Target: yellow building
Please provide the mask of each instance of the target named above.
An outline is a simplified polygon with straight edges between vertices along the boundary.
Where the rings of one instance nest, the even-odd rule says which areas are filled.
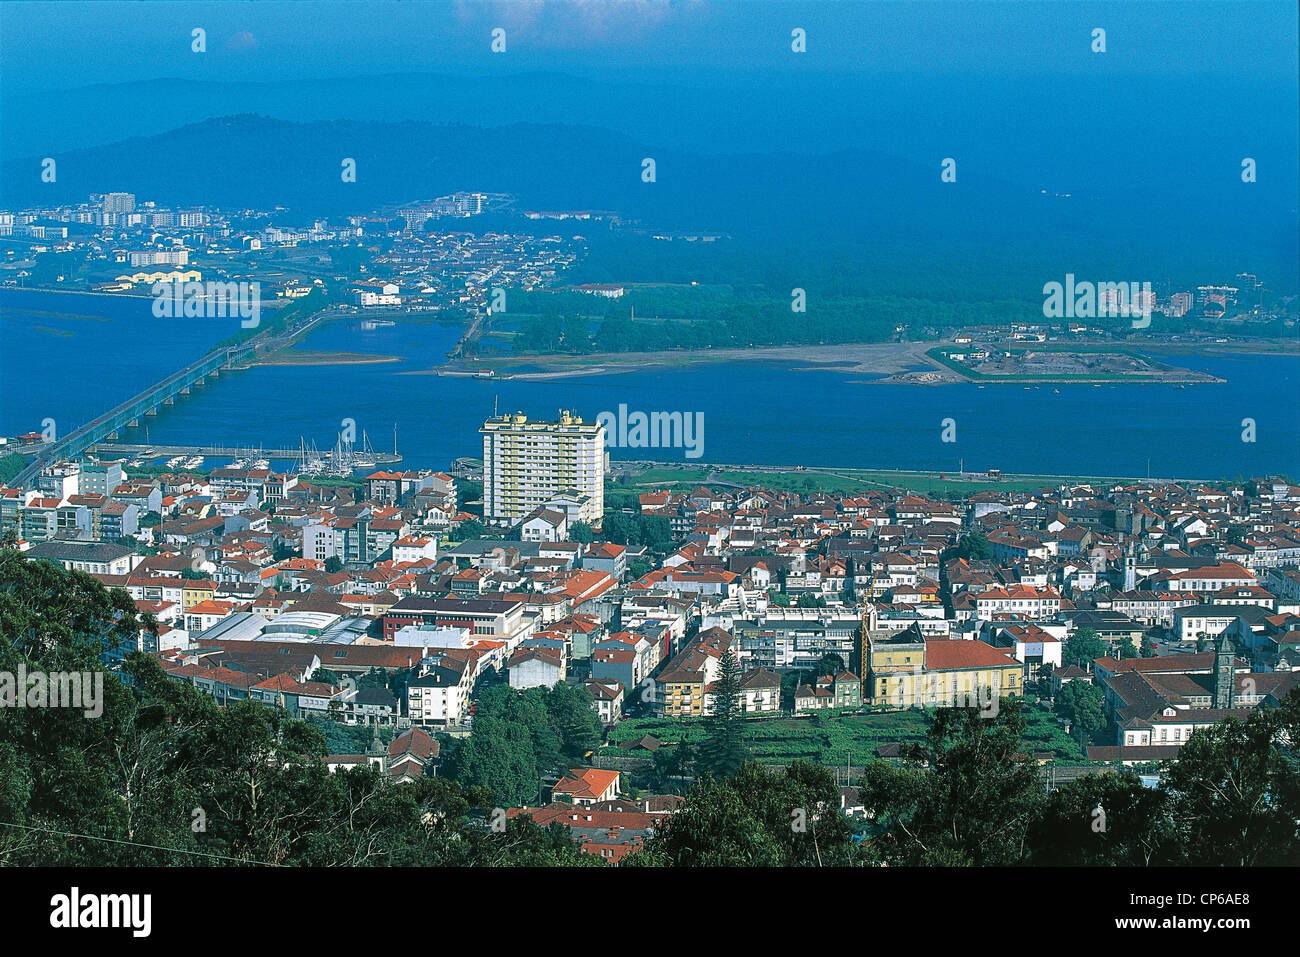
[[[866,638],[868,667],[864,687],[871,704],[899,707],[983,707],[1003,696],[1017,696],[1023,692],[1024,665],[1001,650],[977,640],[928,639],[914,626],[899,632]]]
[[[187,611],[194,605],[215,599],[215,587],[211,581],[205,580],[186,580],[182,587],[182,611]]]
[[[731,634],[720,628],[711,628],[699,634],[669,662],[656,680],[659,714],[668,717],[684,717],[703,716],[712,713],[715,702],[709,688],[719,675],[721,658],[733,640]]]
[[[925,669],[925,639],[916,624],[905,630],[882,633],[871,633],[864,622],[863,633],[864,655],[864,696],[871,704],[887,704],[901,681],[920,674]],[[906,681],[903,687],[907,688],[909,698],[912,682]]]
[[[703,716],[705,712],[704,691],[705,687],[704,678],[701,673],[678,673],[663,676],[657,683],[662,715],[666,717],[684,717]]]

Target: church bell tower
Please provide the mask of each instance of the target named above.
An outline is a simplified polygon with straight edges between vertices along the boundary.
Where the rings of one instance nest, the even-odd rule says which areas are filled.
[[[1235,652],[1225,630],[1220,636],[1216,650],[1213,707],[1218,710],[1227,710],[1233,707]]]

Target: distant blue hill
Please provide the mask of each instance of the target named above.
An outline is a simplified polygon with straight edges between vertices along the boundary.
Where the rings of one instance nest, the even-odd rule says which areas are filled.
[[[959,163],[957,184],[941,183],[939,164],[924,165],[876,151],[745,153],[733,155],[663,149],[607,129],[581,125],[515,124],[494,128],[413,121],[389,122],[342,120],[298,123],[245,113],[193,123],[168,132],[56,155],[57,183],[39,181],[40,156],[8,159],[0,167],[0,203],[10,208],[80,202],[90,193],[122,189],[166,205],[217,205],[226,209],[288,207],[284,222],[358,212],[469,188],[512,193],[523,209],[613,209],[656,230],[704,230],[806,244],[827,241],[970,243],[993,247],[1059,248],[1063,263],[1097,256],[1167,270],[1192,258],[1218,268],[1295,274],[1295,216],[1266,186],[1235,184],[1218,170],[1206,171],[1206,188],[1181,197],[1160,189],[1127,184],[1107,194],[1060,197],[1009,181],[1015,170],[982,169],[975,163]],[[357,182],[342,183],[339,166],[345,156],[357,160]],[[657,182],[641,182],[641,160],[656,159]]]

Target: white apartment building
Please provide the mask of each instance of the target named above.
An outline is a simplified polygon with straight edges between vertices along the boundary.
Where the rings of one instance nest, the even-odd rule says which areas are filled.
[[[1255,585],[1257,580],[1254,574],[1242,566],[1234,562],[1224,562],[1219,564],[1173,572],[1158,572],[1153,577],[1152,586],[1159,590],[1173,590],[1198,592],[1240,588]]]
[[[314,523],[304,528],[302,534],[302,554],[304,558],[313,559],[323,561],[336,556],[335,531],[331,525],[320,523]]]
[[[606,461],[604,426],[598,423],[584,423],[580,417],[561,410],[558,421],[529,421],[522,412],[488,419],[480,430],[483,437],[483,518],[490,524],[510,525],[562,495],[579,504],[573,519],[597,526],[603,516],[603,496]]]
[[[976,597],[976,613],[981,620],[990,621],[994,614],[1003,613],[1019,614],[1030,618],[1047,618],[1060,611],[1060,595],[1052,588],[1041,589],[1017,584],[1005,587],[987,589]]]
[[[414,724],[420,726],[436,725],[446,727],[460,724],[468,713],[468,703],[474,684],[474,673],[463,661],[447,660],[445,662],[433,665],[427,673],[411,681],[407,689],[407,704],[409,717]]]

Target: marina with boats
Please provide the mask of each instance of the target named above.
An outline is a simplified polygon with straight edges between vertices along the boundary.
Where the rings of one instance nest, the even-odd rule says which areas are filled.
[[[298,449],[251,447],[147,445],[108,442],[95,444],[87,451],[101,458],[124,458],[126,467],[137,469],[161,466],[178,471],[199,469],[210,460],[224,467],[243,469],[271,469],[274,463],[278,469],[310,477],[349,477],[359,470],[370,470],[402,463],[402,456],[396,452],[379,452],[374,449],[365,431],[359,445],[340,432],[332,446],[322,454],[315,443],[301,438]]]

